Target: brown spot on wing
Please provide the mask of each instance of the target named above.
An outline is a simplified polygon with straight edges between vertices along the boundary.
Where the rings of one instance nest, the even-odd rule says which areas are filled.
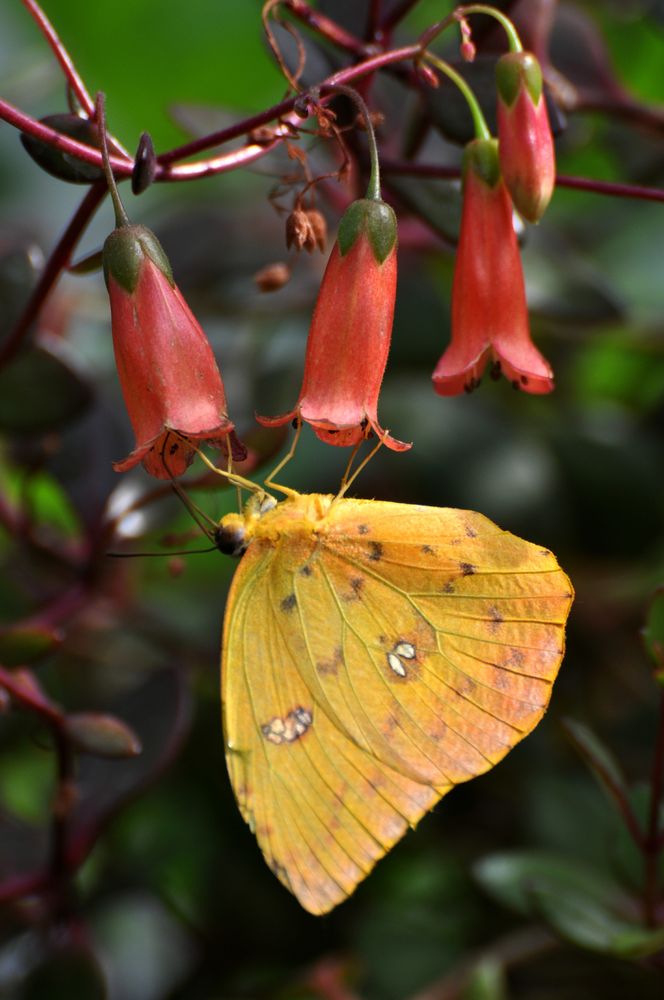
[[[477,537],[477,532],[470,524],[466,524],[465,528],[465,532],[468,538],[473,538]]]
[[[316,662],[316,671],[322,676],[337,676],[339,668],[344,662],[343,651],[341,647],[337,647],[334,652],[333,656],[327,660],[320,660]]]
[[[448,594],[454,593],[455,589],[451,580],[445,583],[442,589],[442,592]]]
[[[291,593],[280,602],[280,609],[285,612],[290,612],[296,607],[297,603],[297,599],[295,594]]]
[[[359,525],[358,526],[357,530],[359,534],[365,534],[369,533],[370,529],[368,525],[364,523]]]
[[[476,568],[473,564],[466,562],[461,562],[459,565],[460,570],[464,576],[472,575],[476,572]]]
[[[372,561],[380,561],[383,556],[383,545],[379,542],[373,541],[369,543],[369,559]]]
[[[510,666],[519,667],[523,666],[525,658],[523,651],[517,648],[511,648],[505,662],[505,666]]]
[[[306,564],[300,568],[300,575],[307,577],[312,575],[313,570],[310,564]]]
[[[496,633],[499,629],[500,625],[504,623],[504,619],[499,609],[494,606],[492,606],[488,609],[491,620],[490,625],[491,632]]]
[[[435,549],[431,546],[427,544],[424,544],[421,548],[422,553],[430,555],[435,554]]]

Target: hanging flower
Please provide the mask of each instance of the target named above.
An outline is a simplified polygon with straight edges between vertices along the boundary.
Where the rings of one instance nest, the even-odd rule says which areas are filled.
[[[452,340],[433,372],[434,389],[441,395],[453,395],[476,388],[489,358],[494,362],[492,376],[502,371],[515,387],[537,395],[553,390],[553,374],[549,365],[531,342],[522,268],[512,217],[512,205],[500,172],[497,142],[491,139],[477,139],[468,144],[464,155],[463,176],[463,213],[452,288]]]
[[[519,213],[530,222],[537,222],[542,216],[552,196],[555,180],[555,153],[543,90],[541,67],[533,54],[522,51],[512,51],[502,56],[497,62],[496,77],[498,96],[497,112],[500,162],[506,186]]]
[[[390,345],[397,280],[397,225],[393,210],[377,196],[354,201],[342,218],[337,239],[326,267],[309,331],[302,388],[296,406],[289,413],[274,418],[258,417],[265,426],[278,426],[294,419],[308,421],[321,441],[338,446],[354,446],[373,431],[387,446],[395,450],[404,450],[410,446],[393,438],[377,424],[377,403]]]
[[[235,436],[233,423],[228,419],[223,383],[210,344],[174,282],[168,260],[154,234],[145,227],[123,223],[110,234],[103,247],[104,271],[110,299],[114,351],[123,395],[136,438],[136,447],[126,460],[113,464],[116,471],[125,472],[141,462],[151,475],[163,479],[182,475],[194,457],[195,449],[193,442],[206,441],[230,450],[234,458],[242,459],[247,453]]]

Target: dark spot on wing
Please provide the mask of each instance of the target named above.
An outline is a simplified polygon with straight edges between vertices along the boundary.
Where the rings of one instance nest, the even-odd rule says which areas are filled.
[[[447,581],[442,589],[443,593],[449,594],[454,593],[455,588],[454,587],[452,581]]]
[[[434,548],[428,544],[424,544],[421,549],[422,553],[427,554],[434,554],[435,552]]]
[[[296,595],[293,593],[291,593],[280,602],[280,607],[282,611],[286,612],[290,612],[296,607],[297,603]]]
[[[311,566],[309,564],[305,564],[300,570],[300,575],[307,577],[311,576],[313,571]]]
[[[359,534],[365,534],[369,533],[370,530],[369,525],[365,524],[359,524],[357,530]]]
[[[359,599],[362,590],[364,586],[365,582],[364,578],[360,577],[353,577],[350,581],[351,586],[353,594],[351,595],[349,599]]]
[[[473,575],[477,569],[473,564],[465,562],[458,564],[463,576]]]
[[[510,666],[520,667],[523,665],[525,657],[523,652],[516,648],[512,648],[509,653],[505,665]]]
[[[467,524],[465,528],[465,532],[468,538],[473,538],[477,537],[477,532],[471,525]]]
[[[339,668],[344,662],[343,655],[343,651],[341,647],[337,647],[334,652],[333,656],[327,660],[321,660],[316,663],[316,671],[322,676],[337,676]]]
[[[385,645],[387,641],[387,637],[384,635],[379,635],[378,637],[378,641],[380,645]]]
[[[488,609],[491,620],[490,628],[492,632],[497,632],[500,626],[504,621],[503,615],[500,612],[494,605]]]
[[[380,561],[383,555],[383,547],[381,543],[375,541],[369,542],[369,559],[372,561]]]

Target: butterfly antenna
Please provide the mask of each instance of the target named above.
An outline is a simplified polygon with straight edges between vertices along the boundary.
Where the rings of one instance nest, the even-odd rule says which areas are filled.
[[[208,553],[214,551],[218,551],[218,546],[215,545],[201,549],[167,550],[130,553],[116,552],[106,552],[105,555],[110,558],[133,558],[156,557],[161,557],[182,556],[186,555]]]
[[[185,491],[169,467],[167,451],[166,450],[169,438],[172,434],[165,436],[161,451],[161,458],[165,468],[170,478],[171,487],[185,507],[201,531],[205,535],[211,540],[214,538],[214,532],[217,527],[217,522],[203,511],[199,506],[195,504]],[[179,435],[172,435],[179,438]]]
[[[383,445],[383,439],[382,436],[378,442],[360,464],[348,479],[347,476],[350,467],[360,446],[359,443],[350,458],[338,495],[335,499],[341,499],[346,493],[355,480]]]
[[[297,491],[279,484],[274,481],[275,476],[288,464],[293,457],[299,440],[302,428],[302,421],[298,416],[297,421],[296,432],[293,441],[289,450],[284,457],[264,480],[264,485],[277,490],[283,493],[288,497],[297,496]]]

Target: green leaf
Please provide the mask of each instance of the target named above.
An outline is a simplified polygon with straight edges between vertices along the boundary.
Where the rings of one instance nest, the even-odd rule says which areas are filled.
[[[560,893],[577,892],[605,906],[629,908],[629,900],[615,884],[603,874],[576,860],[552,852],[534,850],[490,855],[474,865],[473,873],[484,889],[505,906],[525,916],[532,915],[532,891],[537,885],[551,887]]]
[[[561,937],[583,948],[624,958],[637,958],[654,953],[664,946],[664,927],[654,931],[638,923],[634,903],[605,875],[575,860],[547,852],[531,851],[488,856],[475,866],[474,873],[483,887],[499,901],[525,916],[541,918]]]
[[[114,716],[91,712],[68,715],[64,721],[65,732],[79,751],[85,753],[104,758],[123,758],[136,756],[141,753],[141,742],[133,730],[125,723]]]
[[[563,720],[562,725],[565,732],[574,747],[593,773],[601,787],[605,790],[613,801],[618,803],[629,798],[629,791],[625,777],[618,762],[611,752],[589,728],[576,720],[569,718]]]
[[[645,626],[642,631],[642,636],[647,650],[655,662],[657,668],[655,675],[660,684],[664,684],[664,586],[657,588],[651,599],[647,613]]]
[[[44,343],[25,352],[0,371],[0,430],[12,433],[37,433],[54,430],[76,418],[86,409],[91,400],[91,391],[88,386],[75,372],[69,363],[68,353],[61,342],[49,337],[48,346]]]
[[[664,927],[653,930],[614,915],[594,900],[579,893],[560,893],[552,886],[535,886],[532,890],[534,912],[538,913],[562,938],[585,949],[628,959],[639,959],[655,953],[664,947]]]
[[[32,662],[42,657],[59,645],[61,638],[59,634],[51,629],[36,626],[32,627],[23,627],[19,626],[0,630],[0,663],[7,667],[13,667]]]

